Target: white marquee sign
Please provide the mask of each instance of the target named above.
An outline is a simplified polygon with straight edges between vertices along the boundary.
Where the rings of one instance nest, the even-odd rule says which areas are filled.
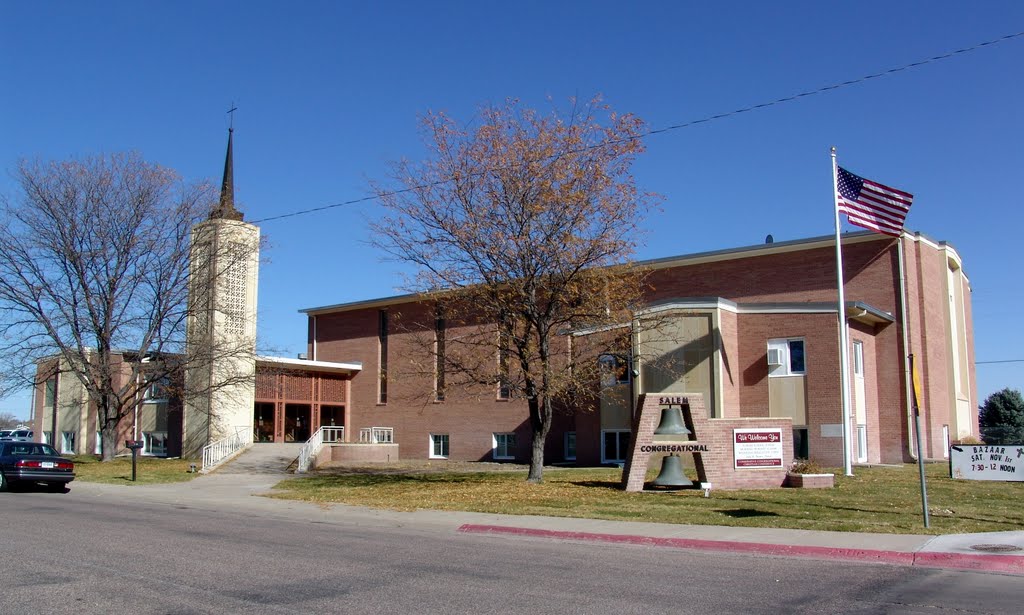
[[[1024,481],[1024,446],[1017,445],[1003,446],[983,446],[953,445],[950,450],[950,470],[952,478],[957,479],[1003,481]]]

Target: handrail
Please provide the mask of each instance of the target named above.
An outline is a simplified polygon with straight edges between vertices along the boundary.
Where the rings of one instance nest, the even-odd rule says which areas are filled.
[[[202,471],[205,472],[211,470],[231,456],[236,452],[252,443],[241,435],[249,430],[244,427],[237,427],[234,434],[204,446],[202,450]]]
[[[389,427],[369,427],[360,429],[360,443],[385,444],[393,443],[393,428]]]
[[[299,454],[296,469],[296,473],[304,473],[308,471],[311,466],[314,457],[324,443],[337,443],[344,442],[344,426],[322,426],[317,431],[303,446]]]

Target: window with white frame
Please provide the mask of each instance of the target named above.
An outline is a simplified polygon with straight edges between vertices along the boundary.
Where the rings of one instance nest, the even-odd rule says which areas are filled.
[[[516,438],[515,433],[494,433],[492,436],[492,459],[515,459],[515,454]]]
[[[97,430],[96,435],[96,439],[94,449],[94,454],[101,455],[103,446],[102,439],[102,432]]]
[[[75,453],[75,440],[76,432],[72,431],[62,431],[61,453]]]
[[[143,441],[144,443],[143,454],[160,456],[167,454],[166,442],[167,440],[167,432],[155,432],[143,432]]]
[[[859,341],[853,341],[853,367],[854,375],[862,377],[864,376],[864,359],[863,342]]]
[[[43,439],[43,443],[50,444],[52,445],[53,441],[52,432],[48,431],[44,431],[42,434]]]
[[[430,434],[430,453],[429,457],[433,459],[446,459],[449,455],[449,434]]]
[[[564,433],[564,459],[567,461],[571,461],[576,460],[576,431]]]
[[[806,374],[805,351],[805,346],[803,338],[782,338],[768,340],[768,356],[769,376],[775,377],[801,375]]]

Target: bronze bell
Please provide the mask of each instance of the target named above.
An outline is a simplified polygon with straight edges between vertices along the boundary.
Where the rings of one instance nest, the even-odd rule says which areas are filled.
[[[651,483],[652,486],[661,487],[679,487],[692,486],[693,483],[685,475],[682,468],[681,458],[676,453],[663,458],[662,468],[659,474]]]
[[[680,408],[676,407],[666,407],[661,410],[661,417],[659,425],[653,433],[656,435],[684,435],[692,433],[685,426]]]

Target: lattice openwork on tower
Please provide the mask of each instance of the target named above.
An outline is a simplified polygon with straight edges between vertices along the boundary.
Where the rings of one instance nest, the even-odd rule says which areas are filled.
[[[221,299],[222,303],[221,307],[225,316],[224,333],[234,335],[244,335],[246,327],[248,264],[244,257],[236,257],[226,268]],[[241,254],[241,245],[234,251]]]

